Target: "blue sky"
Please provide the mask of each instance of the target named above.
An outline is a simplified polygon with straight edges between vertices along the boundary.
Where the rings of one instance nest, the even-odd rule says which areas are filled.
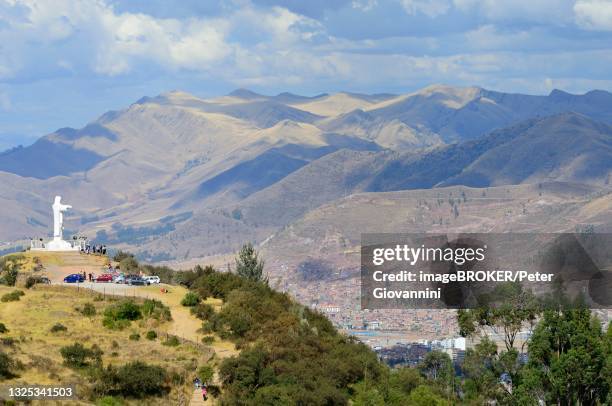
[[[404,93],[434,83],[477,85],[501,91],[544,94],[557,87],[578,94],[595,88],[612,90],[612,0],[219,0],[191,0],[171,1],[149,0],[0,0],[0,149],[30,142],[63,126],[81,127],[107,110],[124,107],[143,96],[180,88],[200,96],[221,95],[241,86],[272,95],[286,90],[307,95],[343,90],[373,93],[383,92]]]

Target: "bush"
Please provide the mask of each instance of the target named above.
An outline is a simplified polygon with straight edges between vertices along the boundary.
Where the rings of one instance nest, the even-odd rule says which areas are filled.
[[[9,331],[5,324],[4,323],[0,323],[0,333],[5,333],[9,332]]]
[[[16,340],[14,338],[10,337],[4,337],[0,339],[0,343],[5,346],[11,347],[14,346]]]
[[[201,381],[205,383],[210,382],[212,379],[214,375],[214,370],[210,365],[207,365],[200,367],[197,374]]]
[[[38,281],[38,278],[32,276],[28,276],[26,280],[25,286],[28,290],[29,289],[35,285]]]
[[[211,345],[215,340],[214,336],[206,336],[202,338],[202,343],[206,345]]]
[[[134,258],[134,255],[130,253],[120,250],[113,256],[113,260],[116,262],[120,262],[125,259],[128,258]]]
[[[130,326],[130,321],[128,320],[113,320],[115,319],[105,317],[102,321],[102,325],[107,328],[113,330],[122,330]]]
[[[192,307],[197,305],[200,301],[200,297],[196,293],[190,292],[188,292],[181,301],[181,305],[188,307]]]
[[[155,331],[151,330],[146,332],[146,339],[151,340],[155,340],[157,337],[157,333]]]
[[[0,298],[0,301],[5,302],[16,301],[20,300],[21,295],[22,296],[26,294],[23,291],[19,290],[15,290],[15,291],[8,293],[4,295]]]
[[[123,259],[122,259],[119,264],[119,268],[124,272],[128,272],[133,271],[138,269],[139,265],[137,260],[133,257],[128,257]]]
[[[101,398],[96,402],[96,406],[122,406],[125,404],[121,399],[113,397],[114,396],[105,396]]]
[[[174,347],[180,345],[180,343],[179,339],[175,336],[171,335],[172,336],[168,336],[167,339],[161,344],[168,346],[172,346]]]
[[[86,348],[80,343],[76,343],[70,346],[61,347],[60,352],[64,360],[65,365],[70,367],[77,368],[88,366],[93,361],[94,363],[99,365],[101,362],[101,356],[103,353],[95,343],[91,348]]]
[[[103,325],[108,328],[120,330],[130,325],[130,321],[142,319],[142,313],[140,308],[137,304],[130,300],[125,300],[107,307],[104,313]]]
[[[136,361],[124,365],[118,368],[111,366],[99,371],[96,381],[95,391],[101,395],[121,396],[140,399],[153,396],[164,394],[168,389],[165,385],[168,375],[165,369],[159,366],[153,365],[149,365],[140,361]]]
[[[129,338],[130,340],[135,341],[139,341],[140,339],[140,334],[136,333],[134,333],[129,336]]]
[[[1,282],[9,286],[15,286],[17,279],[18,273],[18,269],[19,267],[15,265],[9,266],[5,265],[2,274]]]
[[[172,319],[170,308],[162,303],[161,301],[153,299],[146,299],[142,306],[142,312],[144,316],[156,319],[162,321],[171,321]]]
[[[16,366],[16,362],[7,354],[1,351],[0,352],[0,377],[5,378],[12,378],[14,375],[12,371]]]
[[[191,313],[196,317],[202,320],[208,320],[215,312],[214,313],[214,309],[211,305],[204,303],[200,303],[195,306],[191,308]]]
[[[80,313],[85,316],[90,317],[96,315],[96,308],[93,304],[88,302],[87,304],[86,302],[82,309],[80,309]]]
[[[55,323],[50,329],[51,332],[54,333],[67,331],[67,327],[66,327],[60,323]]]

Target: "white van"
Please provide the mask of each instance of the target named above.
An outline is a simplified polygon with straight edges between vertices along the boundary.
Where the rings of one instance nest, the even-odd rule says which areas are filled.
[[[150,284],[159,284],[160,282],[160,278],[157,276],[145,276],[142,278]]]

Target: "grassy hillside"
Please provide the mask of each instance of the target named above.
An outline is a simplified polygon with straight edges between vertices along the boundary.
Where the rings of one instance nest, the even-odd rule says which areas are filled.
[[[118,404],[186,404],[193,396],[193,381],[199,367],[216,368],[221,359],[236,354],[235,346],[230,342],[210,333],[201,332],[201,322],[181,302],[188,290],[182,286],[153,286],[128,289],[114,284],[91,284],[93,290],[77,286],[36,285],[27,290],[23,285],[27,275],[46,275],[53,280],[61,279],[64,274],[74,272],[75,265],[100,272],[101,267],[109,261],[103,257],[64,253],[41,253],[28,252],[3,257],[0,278],[5,284],[8,269],[17,269],[16,286],[0,285],[0,322],[5,327],[0,329],[0,354],[9,356],[10,362],[6,372],[0,364],[0,382],[11,385],[24,384],[50,385],[55,384],[74,384],[80,401],[90,404],[112,396]],[[119,381],[113,381],[112,372],[121,375],[123,369],[135,362],[143,362],[151,367],[162,367],[164,372],[159,391],[152,389],[146,395],[125,395]],[[87,365],[77,367],[68,364],[62,353],[64,348],[82,344],[85,350],[101,351],[99,360],[89,360]],[[110,311],[131,302],[140,309],[141,316],[132,321],[120,321],[108,322]],[[213,309],[220,309],[221,299],[210,298],[204,302]],[[13,292],[24,292],[20,297]]]

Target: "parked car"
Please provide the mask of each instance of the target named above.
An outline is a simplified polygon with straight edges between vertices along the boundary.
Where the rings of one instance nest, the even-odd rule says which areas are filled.
[[[95,282],[112,282],[113,280],[113,275],[109,274],[101,274],[95,278]]]
[[[40,277],[37,282],[37,283],[44,284],[51,284],[51,282],[49,278],[47,277]]]
[[[122,274],[118,274],[120,275],[115,275],[113,281],[115,283],[121,284],[125,283],[126,279],[124,275]]]
[[[160,278],[157,276],[144,276],[143,278],[149,282],[149,284],[159,284],[160,282]]]
[[[127,279],[127,284],[136,286],[137,285],[141,286],[150,285],[150,283],[145,279],[139,276],[135,277],[134,277]]]
[[[140,278],[140,275],[136,274],[129,274],[125,276],[125,283],[128,283],[130,279]]]
[[[83,275],[81,274],[71,274],[67,276],[66,276],[63,281],[66,283],[80,283],[85,281],[85,279]]]

